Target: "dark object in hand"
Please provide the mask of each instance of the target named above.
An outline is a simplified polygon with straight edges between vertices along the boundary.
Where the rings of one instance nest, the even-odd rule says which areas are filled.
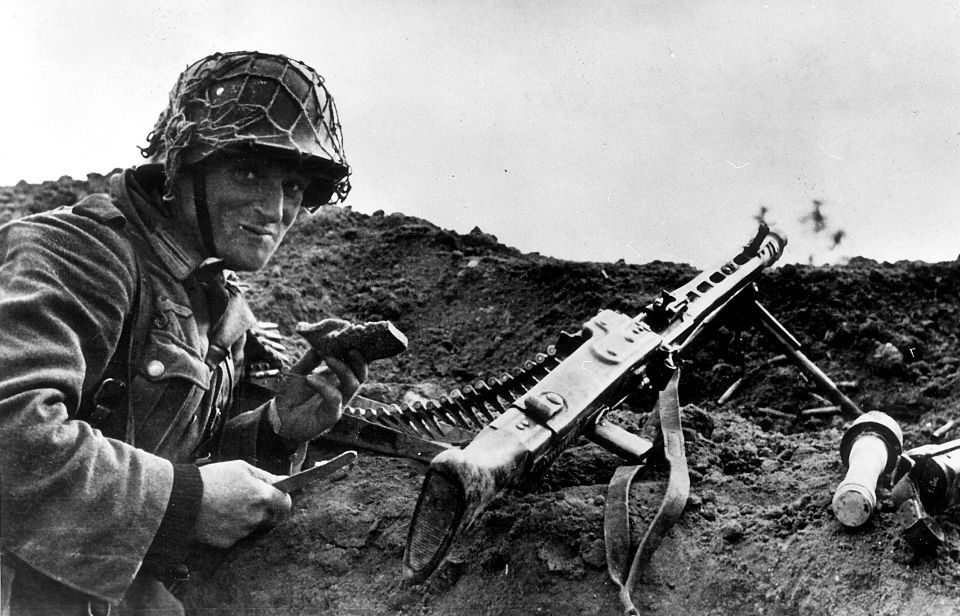
[[[342,358],[351,350],[357,350],[367,362],[392,357],[407,349],[407,337],[389,321],[381,321],[353,324],[337,319],[325,319],[312,324],[299,323],[296,331],[309,342],[316,354],[321,357],[330,356]]]

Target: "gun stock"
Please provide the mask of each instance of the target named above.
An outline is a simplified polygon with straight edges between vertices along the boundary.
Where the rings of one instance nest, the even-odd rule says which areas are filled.
[[[787,241],[762,224],[756,236],[737,256],[714,271],[703,272],[673,292],[666,292],[634,318],[609,310],[603,310],[585,324],[586,340],[529,391],[512,401],[507,409],[489,424],[463,449],[452,448],[437,455],[429,466],[412,519],[404,557],[404,578],[416,584],[426,579],[439,566],[462,527],[474,521],[497,494],[543,472],[578,436],[583,435],[619,454],[642,459],[652,444],[613,426],[598,423],[603,412],[617,405],[629,393],[644,387],[663,388],[671,374],[671,356],[683,353],[705,327],[741,292],[751,287],[764,268],[778,260]]]

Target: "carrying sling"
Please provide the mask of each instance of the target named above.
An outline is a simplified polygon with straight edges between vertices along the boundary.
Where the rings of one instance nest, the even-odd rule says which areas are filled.
[[[665,533],[673,526],[686,505],[690,484],[682,431],[677,387],[680,369],[676,369],[668,384],[661,392],[658,399],[659,424],[662,435],[664,456],[670,467],[669,477],[664,497],[660,506],[638,546],[632,546],[630,525],[629,496],[631,485],[641,465],[619,466],[608,486],[604,525],[608,573],[618,588],[618,595],[626,615],[637,616],[639,612],[631,598],[642,571],[652,557]]]

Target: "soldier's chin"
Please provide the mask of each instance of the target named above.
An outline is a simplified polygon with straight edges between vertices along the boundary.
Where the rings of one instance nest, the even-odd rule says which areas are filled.
[[[223,257],[224,263],[229,270],[252,272],[262,269],[269,261],[272,256],[273,250],[268,252],[245,253],[237,254],[228,254]]]

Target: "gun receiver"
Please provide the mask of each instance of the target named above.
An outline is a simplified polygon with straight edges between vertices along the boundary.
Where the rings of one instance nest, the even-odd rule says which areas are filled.
[[[542,472],[581,434],[622,457],[636,461],[643,460],[653,443],[601,420],[604,413],[641,387],[663,388],[672,373],[672,357],[682,356],[704,329],[741,293],[750,289],[762,271],[780,257],[787,240],[762,224],[756,236],[737,256],[714,271],[703,272],[678,289],[664,293],[634,318],[605,309],[584,324],[584,342],[528,391],[515,399],[464,448],[450,448],[438,454],[429,465],[411,523],[404,558],[404,578],[417,584],[426,579],[442,561],[461,528],[475,520],[496,494]]]

